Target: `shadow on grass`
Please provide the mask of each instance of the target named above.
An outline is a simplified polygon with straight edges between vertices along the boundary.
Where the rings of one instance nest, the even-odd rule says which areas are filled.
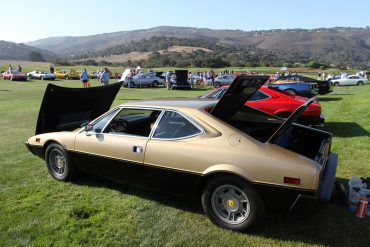
[[[342,97],[319,97],[319,102],[323,102],[336,101],[342,100]]]
[[[295,242],[299,243],[332,246],[368,246],[365,241],[369,241],[368,234],[370,231],[369,219],[358,219],[354,213],[348,211],[347,207],[328,204],[316,206],[317,205],[302,212],[288,213],[290,212],[270,212],[265,221],[265,226],[253,233],[245,234],[245,237],[252,235],[279,241]],[[201,215],[204,215],[199,202],[183,199],[165,194],[137,188],[109,181],[99,177],[91,175],[85,175],[75,182],[75,184],[96,187],[103,187],[115,190],[125,194],[139,197],[145,199],[155,201],[167,206]],[[339,179],[343,184],[348,185],[348,179]],[[231,231],[230,234],[236,234]]]
[[[101,188],[102,187],[118,191],[122,193],[139,197],[149,200],[160,202],[162,204],[182,210],[200,214],[204,214],[203,213],[200,206],[197,202],[190,200],[182,198],[177,197],[160,192],[144,189],[139,188],[125,184],[114,182],[98,176],[87,174],[83,174],[80,178],[72,182],[75,183],[74,184]]]
[[[333,133],[334,136],[341,137],[352,137],[369,136],[369,132],[358,124],[354,122],[327,122],[329,123],[325,123],[325,125],[322,129],[329,132]]]
[[[2,92],[10,92],[12,90],[0,90]]]

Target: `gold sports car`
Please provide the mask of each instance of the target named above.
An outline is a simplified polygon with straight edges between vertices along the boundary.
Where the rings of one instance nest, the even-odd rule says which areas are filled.
[[[297,124],[295,120],[314,99],[309,100],[285,120],[250,107],[243,105],[269,77],[263,76],[241,76],[236,78],[222,98],[218,101],[199,99],[168,99],[140,101],[120,105],[104,113],[109,108],[121,86],[120,82],[109,86],[81,89],[60,87],[50,84],[46,90],[39,114],[35,136],[28,139],[26,145],[30,152],[46,160],[46,165],[52,177],[58,180],[72,180],[81,172],[96,174],[113,180],[193,199],[200,201],[205,212],[212,222],[224,228],[240,231],[246,231],[256,227],[263,222],[267,209],[291,210],[301,206],[309,201],[328,201],[332,193],[338,159],[336,154],[330,152],[332,137],[330,133]]]

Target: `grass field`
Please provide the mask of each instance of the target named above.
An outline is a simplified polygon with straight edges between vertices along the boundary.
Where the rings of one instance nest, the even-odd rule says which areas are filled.
[[[13,82],[0,80],[0,246],[74,246],[78,245],[97,246],[285,246],[370,246],[370,218],[359,219],[345,207],[331,205],[325,209],[298,214],[272,213],[268,218],[265,226],[259,233],[243,234],[221,229],[212,224],[195,203],[169,196],[113,183],[96,177],[85,175],[72,183],[56,182],[48,173],[44,161],[28,152],[22,142],[33,135],[39,108],[47,82],[43,81]],[[332,94],[320,96],[320,100],[326,120],[326,129],[334,134],[332,151],[338,153],[340,158],[337,177],[346,184],[351,176],[370,176],[370,86],[356,87],[337,87]],[[128,89],[122,88],[113,105],[132,100],[161,97],[197,97],[206,91],[168,91],[163,88],[153,89]],[[54,84],[70,87],[81,87],[80,81],[59,81]],[[95,80],[93,86],[99,85]]]

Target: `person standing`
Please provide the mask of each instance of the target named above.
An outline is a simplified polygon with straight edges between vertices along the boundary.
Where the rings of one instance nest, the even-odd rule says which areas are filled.
[[[10,74],[12,70],[13,70],[11,64],[9,64],[8,71]]]
[[[54,68],[51,64],[50,66],[50,73],[53,74],[54,74]]]
[[[109,76],[108,69],[106,68],[104,68],[104,70],[100,77],[101,84],[104,86],[109,84]]]
[[[85,67],[82,73],[81,72],[80,80],[82,81],[84,89],[85,88],[89,87],[88,86],[87,84],[89,80],[89,76],[87,70],[86,72],[86,68]]]
[[[171,83],[170,79],[171,81],[171,76],[172,72],[171,71],[167,71],[165,75],[166,86],[168,90],[171,88]]]
[[[20,64],[17,65],[17,70],[18,72],[22,72],[22,66],[21,68]]]

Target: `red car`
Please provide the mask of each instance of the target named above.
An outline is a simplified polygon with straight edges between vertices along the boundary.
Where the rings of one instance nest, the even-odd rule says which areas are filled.
[[[11,81],[16,80],[22,80],[26,81],[27,79],[27,75],[15,70],[10,71],[10,73],[8,70],[2,73],[2,77],[4,80],[6,79],[13,80]]]
[[[308,100],[307,98],[291,94],[287,92],[274,88],[263,86],[244,104],[253,107],[274,115],[278,116],[282,118],[286,118],[290,116],[298,107]],[[322,125],[324,122],[324,118],[321,114],[321,107],[318,102],[315,102],[310,105],[303,113],[300,118],[300,122],[307,125]],[[222,86],[200,97],[202,98],[215,99],[220,99],[226,91],[229,86]]]

